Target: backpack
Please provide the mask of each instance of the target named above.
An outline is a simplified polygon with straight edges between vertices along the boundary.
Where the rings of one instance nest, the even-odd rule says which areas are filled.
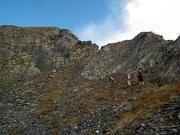
[[[142,78],[143,76],[141,72],[138,72],[138,78]]]

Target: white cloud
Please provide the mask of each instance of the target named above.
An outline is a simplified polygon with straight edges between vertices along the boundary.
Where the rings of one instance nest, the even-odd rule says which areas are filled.
[[[78,36],[80,40],[90,40],[100,46],[107,45],[108,43],[112,43],[128,39],[132,39],[135,36],[140,32],[145,31],[152,31],[158,34],[163,35],[163,37],[167,40],[171,39],[174,40],[177,38],[180,33],[180,17],[179,19],[180,11],[180,0],[131,0],[127,3],[122,3],[125,1],[119,0],[111,0],[112,3],[110,5],[111,12],[108,17],[103,20],[100,23],[96,24],[92,22],[84,26],[77,31],[77,36]],[[123,5],[123,9],[122,11],[122,7]]]

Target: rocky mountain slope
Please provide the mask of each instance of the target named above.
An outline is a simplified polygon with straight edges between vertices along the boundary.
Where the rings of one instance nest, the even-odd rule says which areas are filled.
[[[106,45],[99,50],[98,46],[90,41],[79,41],[77,37],[68,30],[54,27],[28,27],[6,26],[0,26],[0,91],[1,95],[0,102],[0,134],[4,135],[8,134],[17,135],[28,135],[32,134],[45,135],[70,135],[101,134],[117,135],[122,134],[161,134],[174,134],[178,135],[180,131],[180,41],[180,36],[174,41],[170,40],[166,40],[160,35],[150,32],[141,32],[131,40],[123,41]],[[139,88],[135,73],[140,68],[144,73],[145,85],[143,88]],[[131,87],[127,87],[126,76],[128,70],[133,76]],[[108,78],[111,74],[115,79],[115,84],[111,87],[108,82]]]

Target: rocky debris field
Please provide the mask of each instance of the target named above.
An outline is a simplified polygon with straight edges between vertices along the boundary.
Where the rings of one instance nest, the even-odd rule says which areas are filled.
[[[99,95],[95,95],[102,90],[101,85],[92,85],[81,90],[77,87],[71,87],[64,91],[53,91],[54,86],[51,84],[50,86],[46,86],[45,82],[33,80],[28,82],[19,83],[14,90],[9,89],[13,87],[5,88],[1,87],[0,92],[1,97],[0,112],[0,134],[5,135],[9,134],[26,135],[34,134],[43,135],[55,134],[62,135],[73,135],[96,134],[110,134],[113,129],[122,118],[123,117],[122,113],[127,113],[137,101],[140,96],[135,92],[137,89],[126,88],[126,90],[122,90],[122,88],[116,87],[110,87],[109,85],[105,85],[106,89]],[[170,135],[179,135],[180,131],[180,98],[178,98],[163,104],[161,108],[156,110],[147,110],[148,115],[147,120],[141,119],[141,116],[139,116],[123,126],[123,128],[116,131],[115,135],[124,134],[134,134],[139,135],[143,134]],[[51,75],[45,79],[47,83],[54,79],[54,75]],[[64,84],[55,84],[58,86]]]
[[[131,123],[127,126],[125,126],[123,130],[116,133],[116,135],[124,134],[135,135],[180,135],[180,97],[179,99],[175,99],[166,103],[164,103],[160,109],[152,111],[147,110],[147,113],[149,113],[151,117],[151,119],[150,120],[146,120],[144,121],[140,119],[142,118],[137,118],[130,122]],[[139,123],[133,131],[128,130],[128,127],[130,127],[133,125],[135,125],[135,123]],[[140,115],[139,117],[141,117]]]
[[[106,133],[111,130],[113,126],[120,118],[119,113],[124,109],[130,107],[133,102],[127,106],[124,101],[118,101],[108,107],[103,107],[103,101],[97,102],[95,100],[89,105],[85,108],[86,110],[81,109],[83,106],[83,102],[87,102],[85,101],[88,100],[88,97],[83,98],[81,104],[77,107],[72,105],[79,103],[78,99],[85,95],[84,93],[90,94],[93,89],[86,89],[83,93],[74,88],[73,90],[76,95],[77,96],[71,99],[65,98],[61,100],[52,99],[50,104],[55,105],[55,109],[52,110],[46,114],[42,114],[39,116],[36,114],[41,111],[45,111],[44,108],[38,110],[33,107],[39,104],[41,100],[47,97],[47,93],[42,93],[40,94],[43,84],[35,84],[32,82],[23,83],[23,88],[27,89],[22,91],[22,88],[18,88],[12,91],[8,91],[7,89],[1,88],[0,95],[1,93],[1,103],[0,105],[1,109],[0,116],[2,120],[0,121],[1,129],[1,135],[12,134],[20,134],[24,135],[37,134],[44,134],[48,135],[49,134],[56,133],[64,135],[75,134],[87,134],[94,133],[98,132],[102,134]],[[62,94],[68,94],[68,97],[73,96],[72,89]],[[77,118],[82,119],[78,123],[74,124]],[[104,100],[108,95],[113,93],[110,92],[105,95]],[[38,87],[39,92],[34,90],[35,87]],[[71,110],[66,109],[70,105]],[[96,108],[96,110],[91,110],[91,108]],[[32,96],[27,96],[28,93]],[[86,113],[87,109],[89,111]]]
[[[152,120],[146,121],[144,121],[136,131],[136,133],[142,134],[153,134],[155,133],[157,135],[179,135],[180,133],[180,99],[176,99],[171,101],[167,103],[165,103],[163,104],[161,109],[153,112],[151,112],[152,116]]]

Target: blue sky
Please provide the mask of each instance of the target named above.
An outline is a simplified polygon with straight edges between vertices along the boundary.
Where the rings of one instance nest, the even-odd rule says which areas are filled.
[[[131,39],[135,36],[140,32],[145,31],[152,31],[163,36],[166,40],[170,39],[175,40],[180,33],[180,21],[179,17],[180,13],[180,0],[0,0],[0,25],[32,26],[53,26],[58,27],[62,29],[68,29],[77,36],[80,40],[84,41],[90,40],[100,46],[107,45],[108,43],[112,43],[128,39]]]
[[[60,28],[65,28],[69,29],[73,31],[78,27],[82,25],[87,23],[92,20],[96,23],[98,22],[106,16],[107,16],[108,12],[108,0],[0,0],[1,2],[0,14],[1,18],[0,21],[1,25],[4,24],[9,24],[21,26],[56,26]]]

